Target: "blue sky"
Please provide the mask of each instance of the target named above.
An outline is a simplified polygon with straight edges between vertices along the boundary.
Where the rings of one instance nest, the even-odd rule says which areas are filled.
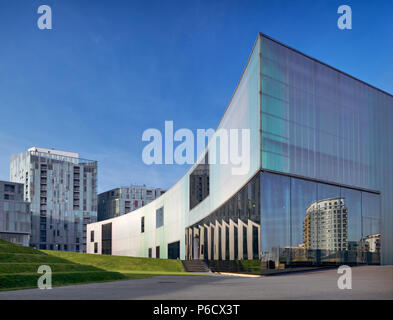
[[[393,94],[393,1],[298,1],[250,1],[120,1],[0,0],[0,180],[9,180],[9,157],[34,145],[78,152],[81,157],[99,161],[99,192],[115,187],[135,183],[168,188],[180,178],[187,167],[175,165],[144,165],[141,159],[142,148],[147,144],[141,141],[143,131],[148,128],[164,129],[164,120],[173,120],[175,128],[215,128],[236,86],[259,31],[384,90]],[[352,30],[341,31],[337,27],[337,7],[343,4],[351,5],[353,17]],[[37,9],[42,3],[52,7],[53,30],[39,30],[37,26]]]

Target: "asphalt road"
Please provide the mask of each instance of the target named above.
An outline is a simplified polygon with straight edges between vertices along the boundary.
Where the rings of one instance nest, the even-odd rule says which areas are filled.
[[[43,299],[47,300],[60,299],[70,299],[74,300],[87,299],[172,299],[191,300],[206,299],[330,299],[393,299],[393,266],[365,266],[352,268],[352,289],[339,290],[337,283],[339,276],[336,269],[325,270],[268,277],[251,278],[247,277],[223,276],[161,276],[145,279],[132,280],[57,287],[47,290],[32,289],[0,292],[0,299]]]

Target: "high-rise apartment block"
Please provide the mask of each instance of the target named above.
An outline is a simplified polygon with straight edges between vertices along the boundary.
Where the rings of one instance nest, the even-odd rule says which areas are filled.
[[[24,200],[31,202],[32,225],[30,245],[40,249],[71,251],[82,252],[86,250],[86,224],[97,221],[97,161],[81,159],[77,153],[34,147],[25,152],[11,156],[10,171],[10,180],[16,182],[23,183],[25,187]]]
[[[29,241],[31,229],[31,224],[30,203],[25,201],[24,200],[24,185],[19,183],[14,183],[6,181],[0,181],[0,239],[2,239],[17,244],[27,246],[29,245]]]
[[[123,215],[143,206],[161,196],[166,191],[159,188],[149,188],[145,186],[132,185],[128,187],[120,187],[105,192],[98,195],[98,221],[100,221],[116,217]]]
[[[335,251],[348,249],[348,210],[344,205],[344,198],[332,198],[313,202],[307,207],[304,223],[304,245],[305,249],[318,249]]]

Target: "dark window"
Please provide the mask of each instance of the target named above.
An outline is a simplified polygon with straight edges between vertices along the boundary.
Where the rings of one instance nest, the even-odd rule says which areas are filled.
[[[90,236],[90,242],[94,242],[94,232],[92,229]]]
[[[253,240],[252,244],[253,250],[253,259],[257,260],[258,258],[259,260],[258,245],[258,228],[256,226],[252,226]]]
[[[156,246],[156,258],[160,258],[160,246]]]
[[[198,164],[189,177],[189,189],[190,205],[190,209],[194,208],[198,204],[204,200],[209,194],[209,172],[208,155],[207,153],[204,159],[200,164]]]
[[[148,251],[148,257],[151,258],[152,258],[152,248],[149,248]]]
[[[222,228],[220,227],[218,227],[218,260],[222,260]]]
[[[248,250],[247,246],[248,248],[247,239],[247,228],[245,227],[243,227],[243,259],[246,260],[248,259]]]
[[[145,229],[145,223],[144,225],[145,219],[145,217],[141,217],[141,233],[144,233]]]
[[[15,191],[15,185],[13,185],[5,184],[4,186],[4,190],[5,192],[9,192],[14,193]]]
[[[237,260],[238,258],[238,229],[235,225],[234,230],[234,259]]]
[[[225,227],[225,259],[228,260],[230,259],[230,255],[229,251],[230,253],[229,246],[229,227]]]
[[[4,199],[7,200],[14,200],[15,198],[15,196],[10,194],[4,194]]]
[[[202,253],[204,257],[205,260],[208,259],[208,229],[206,228],[204,228],[204,239]]]
[[[214,231],[214,227],[211,227],[211,260],[215,260],[215,255],[214,251],[215,251]]]
[[[168,244],[168,259],[176,259],[180,258],[180,241],[176,241],[178,242],[175,242]]]
[[[96,241],[94,244],[94,253],[98,253],[98,244]]]
[[[112,253],[112,223],[102,224],[102,229],[101,248],[101,253],[104,254],[111,255]]]

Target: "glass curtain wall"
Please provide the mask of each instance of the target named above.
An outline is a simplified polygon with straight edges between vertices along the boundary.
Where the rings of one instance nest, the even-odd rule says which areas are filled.
[[[298,265],[331,264],[344,263],[380,263],[381,233],[380,195],[378,194],[321,183],[267,172],[263,172],[260,179],[261,189],[261,257],[262,261],[273,261],[277,264]]]
[[[379,194],[267,172],[262,172],[256,176],[244,187],[221,207],[206,218],[186,229],[186,259],[225,260],[259,259],[270,264],[292,266],[304,266],[320,264],[357,263],[379,264],[381,245],[381,219]]]
[[[258,173],[252,180],[222,206],[210,215],[202,220],[186,229],[186,259],[225,260],[258,259],[260,250],[260,241],[259,237],[260,233],[260,177]]]
[[[261,163],[262,169],[306,177],[361,189],[375,190],[381,193],[381,210],[384,221],[382,233],[384,238],[384,264],[393,264],[393,235],[391,231],[393,224],[393,199],[392,195],[393,185],[393,147],[391,131],[391,125],[393,121],[393,96],[383,92],[285,46],[261,34],[261,122],[262,138]],[[373,217],[371,213],[363,219],[365,227],[363,236],[374,233],[370,230]],[[349,236],[353,235],[354,230],[349,226]],[[367,209],[369,213],[374,209]]]

